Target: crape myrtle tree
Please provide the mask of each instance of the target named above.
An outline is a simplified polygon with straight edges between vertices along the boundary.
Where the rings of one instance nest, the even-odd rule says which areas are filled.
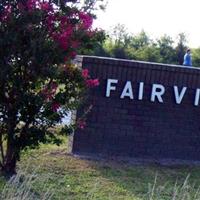
[[[89,87],[97,86],[99,84],[98,79],[91,79],[88,70],[81,70],[73,65],[71,61],[76,55],[78,49],[82,47],[82,41],[86,41],[96,33],[91,29],[93,16],[91,13],[99,1],[88,0],[80,2],[73,0],[58,1],[50,0],[1,0],[0,3],[0,150],[1,158],[0,162],[1,170],[7,174],[13,174],[16,170],[16,163],[20,158],[20,152],[28,147],[33,147],[38,146],[40,142],[44,143],[49,142],[59,142],[51,127],[54,127],[63,117],[68,111],[76,109],[84,97],[85,93]],[[84,121],[79,120],[78,124],[82,129],[85,125]]]

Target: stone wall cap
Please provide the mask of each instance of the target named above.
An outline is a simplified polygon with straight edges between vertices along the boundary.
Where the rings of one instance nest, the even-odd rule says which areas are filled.
[[[118,64],[122,65],[125,64],[126,66],[130,66],[131,63],[143,64],[147,66],[148,65],[153,67],[153,66],[157,67],[161,67],[178,68],[182,70],[185,69],[187,72],[188,68],[190,70],[192,70],[190,69],[199,71],[200,69],[200,68],[192,66],[187,66],[171,64],[161,63],[151,62],[135,60],[121,59],[117,58],[105,57],[93,56],[83,55],[79,55],[75,58],[82,61],[84,61],[89,62],[103,64],[110,64],[114,65],[118,63]]]

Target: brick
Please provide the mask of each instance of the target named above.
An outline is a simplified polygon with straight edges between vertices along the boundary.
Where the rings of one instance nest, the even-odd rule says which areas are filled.
[[[80,153],[89,153],[111,155],[117,156],[117,155],[133,157],[156,159],[175,159],[196,160],[200,161],[200,137],[199,135],[200,127],[199,123],[200,113],[199,107],[193,106],[196,88],[200,88],[200,69],[186,69],[183,67],[136,61],[128,61],[122,60],[82,56],[82,66],[91,70],[92,77],[99,77],[101,85],[88,93],[89,97],[86,105],[93,104],[93,108],[87,117],[87,129],[75,131],[74,137],[73,152]],[[164,103],[159,103],[156,99],[155,103],[150,101],[152,85],[154,83],[158,83],[165,86],[166,91],[163,97]],[[128,98],[120,99],[120,95],[126,82],[131,80],[133,89],[134,101]],[[182,102],[180,105],[176,104],[173,89],[174,84],[179,87],[179,91],[184,86],[188,87]],[[116,78],[119,82],[116,86],[116,90],[111,92],[110,98],[105,97],[107,78]],[[139,82],[144,82],[144,95],[141,101],[137,100],[138,92]],[[84,109],[84,107],[77,112],[80,117]]]

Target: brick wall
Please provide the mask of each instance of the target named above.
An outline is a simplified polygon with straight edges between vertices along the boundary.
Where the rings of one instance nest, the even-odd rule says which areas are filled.
[[[88,57],[86,56],[82,58],[82,67],[89,69],[93,78],[98,77],[101,85],[90,92],[87,104],[93,104],[93,110],[88,114],[87,121],[87,127],[83,130],[77,130],[74,135],[73,146],[73,152],[80,154],[89,154],[115,156],[126,156],[136,158],[158,159],[162,158],[167,159],[196,160],[200,160],[200,106],[194,106],[195,93],[197,88],[200,88],[200,70],[192,67],[186,67],[171,65],[142,62],[125,60],[94,57]],[[160,103],[156,98],[154,103],[151,100],[152,84],[162,84],[165,88],[165,92],[162,97],[164,103]],[[131,81],[134,99],[127,97],[120,99],[121,94],[127,81]],[[174,86],[178,87],[179,95],[183,87],[188,87],[180,104],[175,103]],[[110,91],[110,97],[106,97],[107,79],[117,79],[119,83],[111,85],[116,86],[116,90]],[[138,88],[140,82],[144,82],[144,91],[142,100],[138,100]],[[80,109],[77,114],[80,115],[82,109]]]

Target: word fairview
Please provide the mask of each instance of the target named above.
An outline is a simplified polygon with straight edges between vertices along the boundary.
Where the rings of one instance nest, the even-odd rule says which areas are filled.
[[[139,82],[138,92],[138,96],[136,98],[133,93],[132,85],[131,81],[127,81],[121,93],[120,98],[123,99],[126,97],[132,99],[142,100],[143,99],[144,89],[144,82]],[[165,93],[165,89],[164,85],[160,84],[152,84],[150,99],[151,102],[155,102],[156,100],[160,103],[164,103],[163,98]],[[187,91],[187,87],[183,87],[179,88],[178,86],[174,85],[173,87],[173,91],[176,104],[181,104],[182,101]],[[111,91],[113,91],[117,90],[118,79],[107,79],[106,93],[106,97],[110,97],[111,93]],[[198,106],[199,105],[200,95],[200,89],[198,88],[197,88],[195,93],[194,102],[194,106]]]

